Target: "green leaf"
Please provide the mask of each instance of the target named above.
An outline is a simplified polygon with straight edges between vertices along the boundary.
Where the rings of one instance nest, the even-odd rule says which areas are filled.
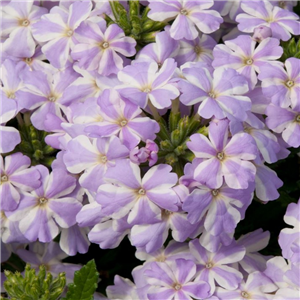
[[[97,271],[95,261],[91,260],[84,266],[78,271],[77,270],[74,274],[74,283],[71,283],[68,287],[68,291],[66,297],[64,300],[91,300],[93,299],[93,295],[97,287],[97,283],[99,274]]]

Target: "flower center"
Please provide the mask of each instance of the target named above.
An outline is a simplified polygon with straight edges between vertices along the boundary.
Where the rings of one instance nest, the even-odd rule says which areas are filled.
[[[198,45],[194,47],[194,51],[198,56],[201,52],[201,50],[200,45],[199,47]]]
[[[286,6],[286,5],[285,1],[279,1],[278,5],[279,7],[284,9]]]
[[[188,13],[188,11],[187,10],[183,8],[183,9],[180,10],[180,13],[183,15],[187,15]]]
[[[107,42],[103,42],[101,46],[103,49],[107,49],[109,47],[109,43]]]
[[[241,295],[242,297],[248,299],[246,298],[250,298],[250,296],[247,292],[243,291],[242,290]]]
[[[52,96],[48,97],[48,100],[51,102],[55,102],[57,100],[56,97]]]
[[[103,156],[100,156],[100,160],[102,163],[106,163],[107,162],[107,158],[104,154]]]
[[[126,126],[128,122],[126,121],[128,120],[121,120],[119,123],[121,127],[122,127]]]
[[[173,288],[177,291],[179,291],[180,290],[182,286],[178,283],[174,283]]]
[[[218,154],[217,152],[217,157],[219,160],[223,160],[225,156],[224,153],[225,152],[219,152]]]
[[[145,195],[146,193],[146,192],[142,187],[140,190],[139,188],[138,194],[141,195]]]
[[[27,64],[30,64],[32,62],[32,58],[26,58],[24,59]]]
[[[290,80],[289,80],[287,81],[286,81],[285,85],[290,88],[291,87],[295,86],[294,85],[294,81]]]
[[[219,190],[217,189],[213,190],[211,191],[213,192],[211,192],[213,196],[217,196],[219,192]]]
[[[21,26],[26,27],[30,24],[29,20],[25,19],[23,20],[21,20],[20,23]]]
[[[1,178],[1,184],[3,182],[7,182],[8,180],[8,176],[6,175],[2,175]]]
[[[15,99],[16,97],[14,92],[8,92],[6,93],[7,97],[7,98],[11,99]]]
[[[74,31],[70,29],[66,31],[66,36],[71,37],[73,35]]]
[[[245,64],[248,65],[252,65],[253,64],[253,60],[250,58],[249,58],[245,60]]]
[[[156,260],[156,261],[161,262],[165,262],[166,258],[164,255],[161,255],[157,257]]]
[[[210,98],[211,98],[215,99],[216,97],[215,93],[211,92],[208,93],[208,94]]]
[[[148,88],[146,88],[142,90],[144,91],[142,92],[148,93],[152,90]]]
[[[205,268],[209,269],[213,267],[213,263],[212,262],[208,262],[205,264]]]
[[[300,115],[297,115],[295,119],[296,122],[300,123]]]
[[[43,205],[48,202],[48,199],[44,197],[40,197],[42,198],[39,198],[39,202],[42,206]]]

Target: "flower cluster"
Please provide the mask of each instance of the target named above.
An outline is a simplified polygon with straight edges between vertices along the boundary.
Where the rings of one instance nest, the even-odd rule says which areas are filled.
[[[238,239],[235,230],[253,199],[265,203],[279,198],[278,189],[284,184],[268,165],[287,157],[290,149],[300,147],[300,59],[292,57],[280,62],[283,50],[280,43],[300,34],[300,23],[289,1],[283,9],[278,1],[241,1],[185,0],[133,1],[124,7],[117,1],[10,1],[1,2],[2,27],[0,131],[1,175],[0,195],[1,205],[2,261],[6,261],[12,251],[36,268],[43,263],[55,275],[64,269],[69,280],[78,266],[60,263],[63,258],[88,251],[90,241],[105,249],[116,248],[126,236],[137,250],[136,257],[145,262],[132,271],[134,282],[116,275],[114,285],[107,288],[108,299],[115,299],[296,299],[300,292],[299,279],[300,250],[299,229],[299,202],[289,204],[284,221],[294,227],[282,230],[279,239],[283,257],[267,257],[258,252],[268,245],[269,233],[261,229],[244,233]],[[39,132],[45,140],[38,140]]]

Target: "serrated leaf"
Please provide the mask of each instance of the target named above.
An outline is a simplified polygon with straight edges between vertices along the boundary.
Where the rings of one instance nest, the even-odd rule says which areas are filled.
[[[78,271],[75,271],[74,276],[74,282],[69,285],[66,297],[62,300],[93,300],[93,295],[97,287],[97,283],[99,274],[97,271],[95,261],[91,260],[84,266]]]

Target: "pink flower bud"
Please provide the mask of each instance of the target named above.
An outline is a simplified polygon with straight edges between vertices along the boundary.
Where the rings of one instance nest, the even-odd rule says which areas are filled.
[[[267,38],[272,36],[272,30],[268,27],[263,25],[256,28],[255,27],[254,33],[252,38],[255,40],[259,42]]]

